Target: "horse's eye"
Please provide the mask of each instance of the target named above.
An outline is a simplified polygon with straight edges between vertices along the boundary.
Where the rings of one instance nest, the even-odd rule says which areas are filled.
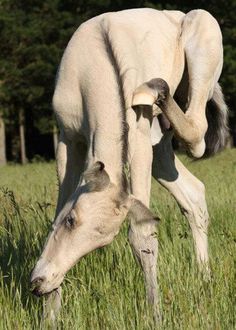
[[[72,214],[68,214],[65,219],[65,224],[67,228],[72,229],[73,229],[73,228],[75,224],[75,216]]]

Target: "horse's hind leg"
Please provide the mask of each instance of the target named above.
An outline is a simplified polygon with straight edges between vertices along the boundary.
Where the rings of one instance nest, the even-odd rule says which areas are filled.
[[[205,189],[203,183],[190,173],[173,153],[171,142],[172,137],[170,132],[167,132],[162,138],[160,142],[154,146],[153,173],[154,178],[171,193],[176,200],[183,214],[187,218],[191,228],[195,245],[197,260],[201,269],[208,271],[208,240],[207,236],[208,222],[208,214],[205,196]]]
[[[185,114],[188,118],[188,120],[194,122],[198,129],[198,136],[195,135],[196,143],[190,147],[191,152],[203,154],[205,149],[205,144],[204,137],[208,126],[206,116],[206,103],[211,99],[218,80],[220,76],[223,64],[223,49],[221,32],[218,24],[214,18],[207,12],[202,10],[192,10],[185,16],[182,27],[182,41],[186,58],[189,78],[189,102],[187,110]]]
[[[187,146],[193,156],[198,158],[203,156],[205,149],[205,142],[204,138],[208,125],[206,117],[206,102],[211,99],[222,69],[223,57],[223,53],[222,38],[219,26],[214,18],[208,12],[201,10],[194,10],[184,16],[180,32],[179,45],[183,52],[186,58],[186,64],[188,69],[189,87],[189,102],[186,113],[183,112],[170,94],[167,82],[159,78],[150,80],[137,88],[134,93],[132,106],[147,105],[151,106],[155,103],[159,106],[168,119],[176,134]]]

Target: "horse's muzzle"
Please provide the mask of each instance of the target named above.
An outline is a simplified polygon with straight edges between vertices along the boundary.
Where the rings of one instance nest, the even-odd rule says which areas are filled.
[[[45,278],[43,277],[36,277],[35,279],[31,280],[31,292],[35,295],[39,297],[43,295],[42,291],[40,289],[41,284],[44,282]]]

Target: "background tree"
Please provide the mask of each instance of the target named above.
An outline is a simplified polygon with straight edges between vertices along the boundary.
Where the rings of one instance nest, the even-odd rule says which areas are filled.
[[[6,163],[6,151],[5,134],[5,125],[2,113],[0,110],[0,166],[5,165]]]
[[[50,147],[47,142],[48,139],[43,139],[43,136],[55,133],[55,121],[52,114],[51,107],[51,101],[56,73],[60,58],[68,40],[73,31],[74,20],[72,15],[60,9],[60,5],[58,1],[27,1],[27,3],[21,1],[7,0],[2,3],[0,16],[1,44],[0,74],[3,79],[1,87],[1,101],[7,115],[10,134],[8,137],[11,142],[11,147],[15,145],[21,146],[18,151],[17,159],[21,158],[23,162],[27,159],[23,152],[25,148],[29,158],[45,149],[52,154],[53,147],[52,138]],[[27,146],[24,148],[24,136],[26,133]],[[24,126],[26,126],[26,131],[24,134]],[[18,124],[18,130],[15,129]],[[11,156],[16,157],[13,153]]]
[[[129,2],[122,0],[49,0],[42,1],[36,0],[1,0],[0,5],[0,31],[1,35],[0,54],[0,100],[1,110],[0,122],[5,123],[6,129],[7,155],[9,159],[25,161],[26,158],[31,159],[37,154],[47,158],[53,158],[57,137],[56,126],[51,107],[51,101],[56,73],[63,52],[71,36],[80,24],[91,17],[105,12],[137,7],[151,7],[159,9],[178,9],[186,12],[195,8],[202,8],[211,12],[217,19],[221,27],[224,38],[225,60],[221,82],[226,96],[226,100],[231,110],[230,115],[230,123],[233,133],[236,128],[236,78],[235,74],[236,64],[236,20],[235,16],[236,6],[236,0],[220,0],[216,2],[212,0],[207,1],[203,0],[183,1],[175,0],[157,1],[130,0]],[[0,159],[3,151],[4,140],[0,126]],[[24,138],[27,144],[24,148]]]

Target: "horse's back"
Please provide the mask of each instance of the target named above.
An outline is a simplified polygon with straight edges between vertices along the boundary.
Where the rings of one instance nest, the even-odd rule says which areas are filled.
[[[120,104],[120,90],[122,90],[126,108],[130,107],[133,92],[139,84],[154,77],[161,77],[169,83],[171,90],[175,90],[182,76],[184,65],[184,54],[180,42],[181,24],[184,14],[177,11],[159,11],[151,9],[135,9],[103,14],[91,19],[80,26],[74,34],[67,46],[61,62],[53,100],[54,108],[61,125],[75,130],[82,126],[84,110],[89,111],[96,108],[96,113],[99,112],[99,106],[103,106],[104,100],[113,99],[109,106]]]

